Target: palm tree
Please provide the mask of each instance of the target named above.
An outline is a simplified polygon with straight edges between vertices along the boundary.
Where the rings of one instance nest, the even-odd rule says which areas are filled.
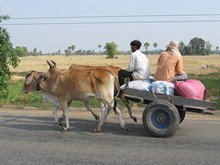
[[[98,45],[99,51],[99,52],[101,55],[100,51],[101,45]]]
[[[34,48],[33,50],[33,54],[36,55],[37,55],[37,48]]]
[[[64,51],[66,55],[66,57],[70,55],[71,51],[70,53],[69,46],[67,50],[66,48]]]
[[[144,46],[146,50],[146,56],[148,52],[147,53],[148,47],[151,45],[147,42],[145,42]]]
[[[155,42],[153,45],[156,50],[156,47],[159,45]]]
[[[70,54],[73,53],[74,49],[75,49],[75,45],[72,45],[68,47],[69,52]]]
[[[74,52],[75,46],[76,45],[72,45],[71,48],[72,52]]]
[[[159,45],[155,42],[153,45],[155,49],[154,55],[155,53],[156,55],[156,47]]]

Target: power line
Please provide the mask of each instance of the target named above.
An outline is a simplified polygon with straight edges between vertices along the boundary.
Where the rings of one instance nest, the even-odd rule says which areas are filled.
[[[161,20],[163,21],[160,20],[156,21],[97,21],[77,22],[43,22],[27,23],[29,22],[23,23],[3,23],[5,24],[0,23],[0,25],[14,26],[37,25],[67,25],[76,24],[74,25],[81,24],[145,24],[164,23],[197,23],[201,22],[206,23],[216,22],[220,22],[220,20]],[[9,18],[12,20],[40,20],[59,19],[81,19],[88,18],[86,19],[95,18],[129,18],[157,17],[195,17],[216,16],[220,16],[220,14],[216,13],[211,13],[213,14],[178,14],[154,15],[111,15],[91,16],[80,16],[60,17],[19,17]]]
[[[200,16],[198,17],[205,16],[220,16],[220,14],[171,14],[173,15],[169,14],[164,14],[166,15],[110,15],[94,16],[74,16],[58,17],[13,17],[9,19],[15,20],[18,19],[16,20],[27,19],[69,19],[86,18],[123,18],[127,17],[125,18],[138,17],[193,17]]]
[[[215,23],[220,22],[220,20],[181,20],[171,21],[167,20],[169,21],[123,21],[117,22],[113,21],[105,22],[99,21],[101,22],[50,22],[52,23],[47,22],[41,23],[42,22],[36,23],[18,23],[2,24],[0,22],[0,25],[10,26],[14,26],[31,25],[69,25],[73,24],[77,25],[84,24],[146,24],[163,23]]]

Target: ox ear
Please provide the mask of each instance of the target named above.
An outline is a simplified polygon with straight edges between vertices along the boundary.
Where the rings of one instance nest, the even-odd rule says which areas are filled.
[[[26,79],[25,83],[27,84],[25,85],[28,85],[32,82],[33,78],[33,74],[31,73],[29,73],[29,75]]]

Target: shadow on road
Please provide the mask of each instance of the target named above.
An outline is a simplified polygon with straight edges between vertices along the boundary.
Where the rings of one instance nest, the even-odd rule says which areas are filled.
[[[61,131],[62,129],[59,125],[55,124],[53,118],[49,117],[40,116],[36,117],[30,116],[21,116],[7,115],[3,115],[0,119],[0,123],[1,127],[5,127],[19,130],[36,131]],[[105,133],[112,134],[128,136],[149,136],[146,132],[142,124],[136,123],[130,123],[126,122],[128,127],[130,131],[128,132],[120,128],[119,122],[115,121],[111,122],[107,120],[104,124],[102,128],[101,133]],[[91,133],[91,131],[95,128],[98,123],[98,121],[94,121],[89,119],[75,118],[70,118],[70,129],[67,131],[72,132]]]

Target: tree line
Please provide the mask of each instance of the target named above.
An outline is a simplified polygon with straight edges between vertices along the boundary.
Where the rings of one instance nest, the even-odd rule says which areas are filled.
[[[182,41],[180,41],[179,46],[180,53],[183,55],[204,55],[215,54],[219,54],[219,46],[216,46],[214,50],[211,48],[213,47],[209,41],[206,41],[201,38],[196,37],[192,39],[188,42],[190,43],[186,44]],[[117,49],[118,45],[114,42],[107,42],[104,47],[103,46],[104,51],[101,51],[101,47],[102,47],[99,43],[98,47],[99,49],[99,53],[94,50],[83,50],[81,49],[75,50],[75,45],[71,45],[67,47],[64,51],[64,55],[68,56],[73,55],[106,55],[109,57],[107,58],[112,58],[117,54],[125,55],[130,54],[130,51],[118,51]],[[37,52],[37,48],[34,48],[32,52],[31,50],[30,53],[27,48],[23,46],[16,46],[18,47],[14,48],[16,55],[19,57],[31,55],[33,56],[44,55],[42,51]],[[149,50],[150,43],[145,41],[144,46],[146,52],[144,53],[149,54],[159,54],[164,50],[158,49],[156,49],[158,45],[156,41],[152,44],[154,48],[154,50]],[[50,55],[62,55],[61,50],[56,51],[58,52],[47,53]]]

